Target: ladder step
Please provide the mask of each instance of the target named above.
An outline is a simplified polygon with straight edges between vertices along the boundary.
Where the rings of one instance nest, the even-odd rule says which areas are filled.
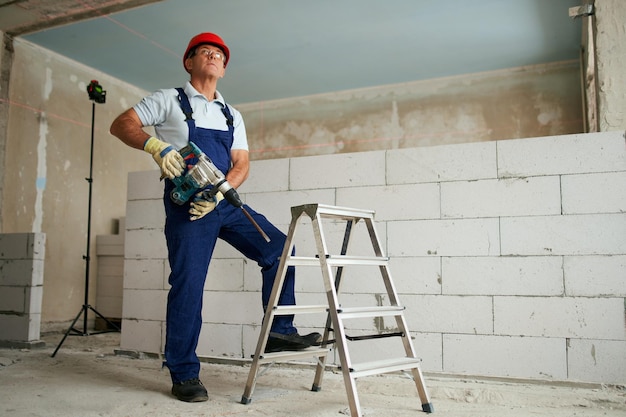
[[[374,307],[353,307],[345,308],[341,307],[337,310],[342,319],[343,318],[347,319],[354,318],[381,317],[388,316],[399,316],[403,314],[405,307],[401,306],[376,306]]]
[[[286,351],[267,353],[263,353],[259,358],[259,363],[266,363],[283,360],[286,361],[292,360],[300,358],[313,357],[322,357],[327,356],[331,349],[329,348],[308,348],[303,350],[297,351]]]
[[[420,367],[421,361],[419,358],[409,358],[405,357],[405,358],[394,359],[368,362],[354,365],[350,368],[350,373],[352,377],[357,378],[367,376],[393,372],[414,369]]]
[[[280,305],[275,307],[274,308],[276,315],[289,315],[293,314],[314,313],[321,313],[328,312],[328,305]]]
[[[321,204],[308,204],[304,205],[298,206],[291,208],[292,214],[292,218],[298,218],[302,213],[306,213],[309,217],[313,218],[317,216],[330,217],[347,220],[356,220],[366,218],[373,218],[375,211],[371,210],[358,209],[338,206],[333,206]]]
[[[360,265],[367,266],[387,266],[390,257],[377,257],[355,256],[329,255],[325,258],[327,263],[332,266]],[[293,256],[288,258],[286,262],[287,265],[302,266],[320,266],[320,261],[319,257],[309,257]]]

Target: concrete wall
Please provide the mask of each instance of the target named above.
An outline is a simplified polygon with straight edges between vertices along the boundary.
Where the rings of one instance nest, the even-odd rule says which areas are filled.
[[[626,73],[624,69],[626,65],[626,8],[622,0],[595,0],[596,12],[594,17],[596,21],[596,58],[597,64],[599,120],[600,130],[605,131],[626,129],[626,116],[624,112],[626,108],[626,95],[623,88],[626,84]]]
[[[310,202],[376,210],[377,228],[391,261],[391,269],[418,351],[424,361],[423,370],[451,373],[611,383],[626,383],[626,144],[624,131],[573,135],[259,161],[253,162],[251,179],[239,189],[244,200],[285,231],[291,219],[289,207]],[[123,307],[122,349],[159,353],[163,350],[165,307],[169,272],[163,231],[164,217],[157,171],[131,173],[129,178]],[[262,317],[259,268],[223,242],[218,243],[205,288],[204,324],[198,354],[205,357],[249,358],[255,348]],[[358,270],[344,277],[345,304],[362,305],[381,302],[380,277],[377,271]],[[298,269],[297,299],[299,304],[317,304],[325,298],[317,269]],[[297,253],[305,256],[314,251],[310,226],[303,225],[296,241]],[[348,332],[378,332],[394,326],[386,320],[354,324]],[[356,356],[385,353],[391,340],[357,346]],[[302,331],[323,327],[324,319],[301,315],[295,321]],[[341,227],[331,228],[329,247],[339,248]],[[356,247],[372,246],[367,238],[355,236]]]
[[[492,72],[347,91],[328,94],[248,104],[237,106],[245,118],[251,145],[251,154],[254,159],[264,159],[389,149],[556,135],[583,132],[582,110],[580,84],[580,68],[578,62],[561,62]]]

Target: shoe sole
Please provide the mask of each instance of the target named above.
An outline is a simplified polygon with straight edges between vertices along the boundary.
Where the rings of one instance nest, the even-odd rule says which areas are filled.
[[[173,394],[175,398],[176,398],[181,401],[186,402],[203,402],[208,401],[208,395],[206,396],[183,397],[179,397]]]

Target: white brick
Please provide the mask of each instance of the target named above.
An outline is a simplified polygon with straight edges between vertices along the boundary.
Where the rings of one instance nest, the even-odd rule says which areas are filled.
[[[26,293],[27,287],[12,287],[2,286],[0,289],[0,311],[4,314],[8,313],[13,314],[17,313],[20,314],[27,314],[26,308],[27,306]]]
[[[568,257],[564,257],[564,264],[565,286],[566,294],[570,296],[611,296],[626,297],[626,255],[617,255],[615,256],[590,256]]]
[[[164,278],[166,280],[164,263],[167,260],[159,259],[125,259],[124,278],[124,288],[131,289],[164,289]]]
[[[255,193],[268,192],[285,191],[289,189],[289,171],[290,159],[286,158],[282,159],[262,160],[251,161],[250,166],[250,173],[248,178],[238,189],[238,193]]]
[[[145,230],[130,230],[126,233],[125,254],[125,259],[167,259],[167,248],[164,234],[162,230],[150,229]]]
[[[567,380],[567,359],[565,339],[547,338],[491,336],[469,335],[451,335],[443,334],[443,372],[491,376],[505,376],[519,378],[529,378]]]
[[[27,341],[34,341],[40,339],[41,329],[41,314],[39,313],[28,314],[28,336]]]
[[[165,225],[165,212],[162,200],[136,200],[127,202],[127,215],[126,226],[127,230],[140,229],[152,229],[163,230]]]
[[[497,171],[496,162],[496,147],[495,142],[483,142],[477,143],[414,148],[387,151],[387,184],[405,184],[431,182],[465,180],[472,180],[490,178],[496,178]],[[377,185],[373,181],[370,185]]]
[[[382,360],[387,360],[391,358],[400,358],[406,356],[402,343],[401,337],[388,337],[390,338],[374,339],[364,341],[348,342],[348,347],[350,354],[351,363],[356,365],[360,363]],[[351,336],[369,335],[371,333],[363,332],[354,332],[348,334]]]
[[[505,335],[521,335],[543,337],[557,337],[626,340],[626,326],[624,314],[624,298],[525,297],[495,297],[494,302],[494,333]]]
[[[159,170],[152,170],[150,171],[130,172],[128,175],[128,179],[127,194],[128,200],[153,199],[157,199],[162,200],[164,192],[164,185],[160,180],[159,182],[160,174]]]
[[[212,256],[212,259],[227,259],[229,258],[240,259],[244,257],[242,254],[229,244],[221,239],[218,239],[215,246]]]
[[[261,270],[257,263],[248,260],[244,260],[243,263],[244,264],[243,269],[243,289],[246,291],[261,291],[262,279]]]
[[[258,340],[261,327],[258,325],[242,324],[242,358],[249,358],[255,354],[255,350],[258,343]]]
[[[422,371],[435,372],[443,372],[443,351],[442,334],[438,333],[419,333],[411,332],[414,347],[417,355],[422,361],[421,367]],[[411,331],[416,323],[408,322],[407,325]],[[428,382],[425,383],[428,387]]]
[[[123,309],[123,302],[122,297],[114,297],[98,295],[96,301],[96,308],[100,314],[108,318],[121,318]]]
[[[27,313],[31,315],[39,315],[42,313],[43,291],[43,286],[35,286],[31,287],[27,287],[25,293],[25,308]]]
[[[210,291],[228,291],[232,292],[243,291],[243,260],[237,259],[212,259],[210,263],[204,289]]]
[[[123,318],[128,319],[165,321],[166,313],[167,290],[137,290],[125,289],[123,296]]]
[[[45,259],[45,245],[46,237],[45,233],[2,233],[0,236],[0,259],[34,259],[41,260]]]
[[[242,332],[241,325],[214,324],[210,323],[203,323],[196,352],[199,357],[228,357],[241,358],[242,354]]]
[[[626,167],[626,150],[624,146],[624,132],[604,132],[602,133],[582,134],[500,141],[497,142],[498,156],[498,177],[521,177],[546,175],[620,171]]]
[[[29,259],[14,259],[12,260],[0,260],[0,285],[17,286],[43,285],[43,262]]]
[[[563,214],[594,213],[621,213],[626,212],[626,172],[614,172],[612,173],[589,174],[583,175],[567,175],[562,177],[563,209]]]
[[[442,294],[471,295],[534,295],[538,296],[559,295],[564,294],[562,261],[560,257],[444,257],[442,261]]]
[[[497,255],[500,249],[498,223],[498,219],[464,219],[460,220],[426,220],[420,221],[388,222],[387,226],[388,236],[388,255],[393,256],[423,256],[427,255],[450,256],[487,256]]]
[[[290,188],[294,190],[357,186],[374,185],[385,185],[385,151],[374,151],[366,152],[294,158],[291,159],[290,176]]]
[[[438,184],[412,184],[408,185],[360,187],[356,188],[341,188],[337,190],[337,205],[347,207],[375,210],[375,217],[376,221],[395,220],[404,220],[440,218],[440,193]]]
[[[401,258],[390,258],[389,269],[398,294],[441,294],[441,259],[438,257],[411,257]]]
[[[521,215],[545,215],[561,213],[560,184],[558,176],[546,177],[524,178],[441,183],[441,217],[446,218],[516,216]]]
[[[422,296],[408,295],[403,295],[401,300],[407,307],[405,317],[411,323],[411,331],[425,332],[487,334],[493,334],[492,298],[480,296],[442,296],[426,295]]]
[[[161,321],[147,320],[123,319],[122,324],[122,332],[120,342],[120,349],[127,350],[151,353],[163,353],[162,342],[163,338]]]
[[[585,255],[608,254],[626,254],[626,214],[600,214],[593,215],[541,216],[533,217],[501,218],[502,255]]]
[[[613,384],[624,385],[626,382],[626,341],[604,340],[592,340],[570,339],[568,343],[568,375],[570,379],[581,381],[588,381],[606,384]]]
[[[38,339],[38,333],[34,339],[31,333],[31,317],[27,315],[0,314],[0,328],[2,331],[1,340],[18,341],[29,341]]]
[[[4,233],[0,235],[0,259],[25,259],[30,258],[29,253],[29,238],[28,234],[22,233]]]
[[[247,292],[225,292],[205,291],[203,297],[203,308],[202,312],[203,322],[217,324],[239,324],[243,323],[254,324],[261,324],[264,315],[260,294]]]

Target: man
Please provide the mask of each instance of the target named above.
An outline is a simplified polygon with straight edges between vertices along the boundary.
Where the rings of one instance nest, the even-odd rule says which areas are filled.
[[[169,196],[175,184],[170,180],[186,173],[186,163],[178,151],[192,141],[201,149],[226,176],[228,183],[235,189],[245,181],[249,173],[249,154],[244,122],[240,113],[225,102],[217,87],[218,80],[224,76],[230,55],[228,47],[218,35],[211,33],[201,33],[191,39],[183,56],[183,64],[190,77],[184,88],[158,90],[118,116],[111,125],[110,132],[131,147],[144,150],[152,155],[165,179],[163,200],[166,214],[165,234],[171,271],[167,304],[165,359],[173,383],[172,394],[181,401],[194,402],[208,400],[207,392],[199,378],[200,364],[195,352],[202,322],[201,312],[204,282],[217,237],[223,239],[260,266],[263,278],[262,293],[263,308],[267,306],[286,236],[268,221],[265,217],[246,206],[247,210],[270,239],[269,244],[239,209],[228,203],[219,192],[212,198],[209,193],[199,193],[184,205],[175,204]],[[293,325],[293,316],[277,316],[272,325],[266,351],[299,350],[317,343],[321,337],[317,332],[301,337]],[[281,305],[295,305],[294,288],[294,271],[292,267],[287,270],[284,288],[279,301]],[[144,131],[145,126],[155,126],[155,138]]]

